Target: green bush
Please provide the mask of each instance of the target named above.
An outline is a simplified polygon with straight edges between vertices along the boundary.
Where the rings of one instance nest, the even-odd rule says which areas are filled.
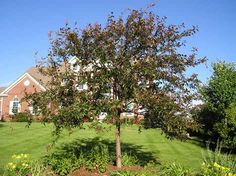
[[[57,150],[48,156],[44,157],[45,166],[50,167],[56,174],[64,176],[81,167],[83,167],[90,171],[97,170],[101,173],[105,173],[107,169],[107,165],[111,165],[115,164],[116,154],[114,150],[114,146],[108,143],[104,143],[104,141],[99,141],[99,139],[94,139],[92,140],[87,140],[83,142],[79,143],[73,143],[64,145],[63,147]],[[135,152],[126,152],[130,150],[126,149],[122,152],[122,165],[124,166],[143,165]],[[142,155],[142,159],[145,159],[145,155]]]
[[[108,163],[111,163],[111,156],[109,155],[108,148],[107,146],[101,143],[99,143],[95,146],[88,146],[87,151],[85,151],[86,147],[79,149],[81,150],[71,152],[71,153],[56,152],[49,156],[45,156],[44,162],[46,165],[51,166],[52,170],[55,171],[56,174],[61,175],[66,175],[76,169],[78,169],[83,166],[84,167],[88,170],[98,170],[102,173],[106,171],[106,166],[107,168]]]
[[[29,122],[31,119],[31,114],[30,114],[26,112],[19,112],[21,113],[16,113],[16,114],[11,116],[11,118],[13,122]]]
[[[65,156],[58,154],[52,154],[52,155],[48,157],[48,156],[44,158],[44,162],[46,166],[50,166],[51,168],[56,174],[64,176],[65,175],[69,174],[69,173],[77,168],[80,168],[81,164],[80,162],[79,164],[80,159],[77,159],[77,157],[71,155]]]
[[[108,148],[107,146],[101,143],[93,147],[89,154],[85,158],[85,168],[89,170],[97,169],[102,173],[106,171],[106,167],[111,160],[109,153]]]
[[[128,154],[127,152],[123,152],[121,156],[122,165],[125,166],[132,166],[140,164],[139,163],[139,162],[136,156],[131,154],[132,153]]]

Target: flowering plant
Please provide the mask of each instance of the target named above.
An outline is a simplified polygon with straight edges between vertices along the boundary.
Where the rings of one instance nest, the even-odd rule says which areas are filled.
[[[17,155],[13,155],[12,157],[13,161],[8,163],[6,167],[6,170],[5,175],[10,176],[16,175],[19,176],[30,176],[30,170],[28,154],[22,154],[24,153]]]
[[[236,174],[234,174],[231,172],[231,168],[225,167],[215,162],[211,164],[209,164],[204,162],[202,165],[203,176],[236,176]]]

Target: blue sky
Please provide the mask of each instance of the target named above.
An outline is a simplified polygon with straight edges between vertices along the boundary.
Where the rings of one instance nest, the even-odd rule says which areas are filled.
[[[23,74],[28,68],[35,65],[35,51],[40,56],[46,56],[49,46],[48,31],[56,31],[68,21],[71,25],[77,22],[81,28],[87,24],[96,22],[104,24],[109,13],[112,12],[116,15],[126,12],[128,8],[137,9],[144,7],[152,2],[156,2],[156,6],[152,10],[161,16],[167,16],[167,22],[171,24],[179,24],[183,22],[188,26],[197,25],[200,31],[193,37],[189,39],[187,45],[197,47],[199,51],[199,57],[206,56],[208,59],[207,66],[200,66],[190,71],[198,73],[200,79],[206,83],[211,74],[211,63],[217,61],[217,59],[226,60],[228,63],[236,61],[236,0],[161,0],[157,1],[143,0],[10,0],[1,0],[0,4],[0,86],[6,86]]]

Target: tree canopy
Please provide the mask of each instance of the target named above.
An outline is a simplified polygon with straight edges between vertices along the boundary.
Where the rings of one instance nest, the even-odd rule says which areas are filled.
[[[28,96],[38,109],[40,114],[44,115],[46,121],[51,121],[55,124],[57,133],[64,127],[69,129],[81,125],[83,116],[94,117],[101,112],[107,112],[109,118],[113,118],[116,124],[117,150],[117,165],[121,167],[120,158],[120,113],[127,111],[127,107],[131,104],[135,104],[134,113],[138,109],[142,108],[146,110],[145,120],[145,127],[150,128],[161,128],[164,133],[170,137],[180,137],[185,133],[186,123],[186,107],[195,95],[199,81],[196,74],[189,75],[185,72],[190,68],[205,62],[206,58],[196,58],[197,52],[195,48],[188,54],[181,53],[180,49],[186,45],[185,39],[190,36],[194,35],[198,29],[194,26],[187,30],[183,24],[179,25],[168,25],[165,17],[160,17],[148,8],[144,10],[130,10],[127,16],[122,16],[116,17],[111,13],[108,17],[107,21],[105,25],[97,24],[90,24],[82,29],[76,27],[71,27],[67,24],[54,34],[50,34],[50,38],[51,46],[47,57],[42,59],[39,68],[41,73],[51,78],[46,91],[42,93],[35,93]],[[78,65],[80,69],[76,72],[72,70],[68,59],[75,56],[77,60],[74,66]],[[81,84],[86,84],[87,89],[83,91],[78,91],[77,87]]]
[[[218,62],[213,64],[212,69],[213,67],[213,74],[210,79],[207,85],[202,88],[201,92],[203,96],[205,103],[204,107],[199,115],[199,121],[204,125],[203,130],[214,140],[220,139],[223,143],[223,146],[227,148],[236,148],[236,111],[235,107],[236,103],[236,73],[235,64],[231,63],[222,62]]]

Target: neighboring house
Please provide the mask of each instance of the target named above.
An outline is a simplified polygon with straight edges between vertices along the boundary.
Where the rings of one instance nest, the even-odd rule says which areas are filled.
[[[8,119],[10,115],[14,115],[14,113],[23,112],[29,110],[27,111],[32,111],[32,107],[29,107],[28,103],[23,101],[21,103],[21,101],[25,94],[25,92],[29,93],[33,93],[35,90],[40,92],[41,91],[46,91],[45,86],[49,78],[46,77],[39,73],[38,68],[34,67],[32,67],[29,69],[21,76],[11,84],[7,87],[3,88],[0,88],[0,120],[2,119],[6,120]]]
[[[9,116],[13,115],[16,113],[28,111],[32,112],[34,107],[30,107],[27,102],[23,101],[21,101],[23,97],[24,97],[26,92],[29,93],[44,91],[46,90],[46,83],[51,80],[50,79],[49,77],[44,76],[39,72],[37,67],[31,67],[21,76],[11,84],[7,87],[0,87],[0,120],[4,119],[5,120],[9,120]],[[78,64],[75,62],[77,62],[77,58],[76,57],[72,57],[69,61],[72,70],[76,72],[78,72],[80,68]],[[84,90],[88,89],[86,84],[85,84],[78,85],[78,90]]]

